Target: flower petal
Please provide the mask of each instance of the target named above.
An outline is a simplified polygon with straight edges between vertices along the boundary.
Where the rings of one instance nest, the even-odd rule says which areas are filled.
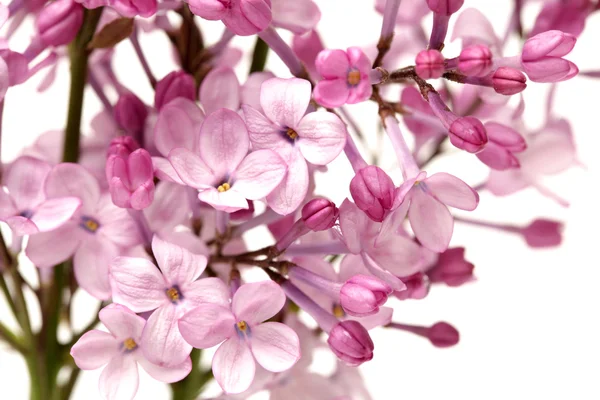
[[[321,14],[317,5],[311,0],[296,0],[294,1],[276,1],[272,2],[273,25],[289,30],[297,35],[301,35],[309,31],[315,27],[321,18]]]
[[[97,330],[92,330],[83,334],[81,338],[71,347],[70,353],[74,360],[78,368],[85,370],[91,370],[96,369],[108,363],[112,358],[118,354],[119,344],[117,340],[109,333]]]
[[[16,207],[12,198],[3,188],[0,188],[0,218],[4,219],[15,215],[19,213],[19,211]]]
[[[80,198],[82,202],[82,209],[84,213],[93,212],[100,198],[100,187],[96,178],[83,167],[77,164],[67,163],[62,163],[55,166],[49,173],[45,183],[45,190],[48,198],[72,196]]]
[[[109,277],[109,268],[111,261],[120,254],[118,247],[110,241],[97,238],[84,240],[75,253],[73,262],[74,274],[77,281],[80,287],[99,300],[108,300],[111,296],[111,287]]]
[[[189,355],[193,347],[186,342],[180,334],[177,322],[177,316],[178,310],[176,305],[170,304],[166,304],[156,309],[148,319],[141,338],[143,355],[151,362],[160,366],[175,366],[181,364]]]
[[[168,289],[168,284],[163,277],[156,266],[149,261],[143,258],[123,257],[117,257],[112,262],[110,268],[110,281],[113,293],[113,301],[125,305],[135,312],[139,312],[150,311],[168,302],[165,290]]]
[[[333,50],[324,50],[319,53],[315,62],[316,62],[317,70],[323,79],[332,79],[341,78],[346,79],[350,67],[350,63],[347,55],[345,51],[338,49]]]
[[[99,380],[99,389],[102,396],[108,400],[132,400],[137,392],[139,381],[139,376],[136,362],[134,357],[122,356],[118,356],[113,358],[103,370]]]
[[[192,368],[192,363],[190,358],[185,359],[181,364],[167,367],[159,366],[152,363],[143,357],[139,357],[137,361],[146,372],[155,379],[162,382],[171,383],[179,381],[186,377],[190,372]]]
[[[234,70],[230,67],[221,66],[212,69],[206,76],[202,82],[199,93],[199,97],[203,107],[207,115],[219,109],[224,108],[235,111],[239,110],[240,102],[240,85]]]
[[[80,244],[82,239],[82,232],[75,222],[67,222],[65,225],[51,232],[40,233],[30,237],[25,252],[27,256],[37,267],[42,268],[50,267],[66,260],[72,256]]]
[[[283,215],[289,214],[296,210],[305,199],[308,191],[309,182],[308,167],[304,158],[300,152],[295,149],[285,154],[280,153],[288,165],[288,169],[286,175],[282,181],[267,197],[267,204],[277,213]]]
[[[208,304],[203,304],[188,312],[179,320],[178,325],[181,334],[186,341],[194,347],[202,349],[206,349],[214,346],[235,335],[235,330],[234,326],[236,322],[235,318],[230,309],[218,305]]]
[[[243,120],[236,112],[226,109],[219,109],[208,116],[203,123],[199,139],[199,154],[203,161],[214,171],[214,175],[220,178],[225,177],[229,174],[233,173],[248,152],[250,143],[246,126]]]
[[[246,321],[251,327],[270,318],[279,312],[285,303],[286,298],[285,294],[279,285],[272,281],[262,281],[260,282],[248,283],[243,285],[235,292],[232,302],[232,310],[237,319]]]
[[[172,149],[179,148],[184,148],[193,151],[196,149],[196,144],[200,129],[205,117],[201,109],[192,101],[184,97],[180,97],[173,100],[163,107],[159,112],[154,129],[154,142],[157,149],[163,156],[167,156]]]
[[[81,200],[76,197],[65,197],[61,198],[49,199],[45,201],[36,208],[31,218],[32,222],[34,222],[38,229],[42,232],[53,230],[59,227],[69,220],[81,205]]]
[[[325,165],[332,161],[338,156],[345,146],[347,133],[345,125],[337,116],[332,113],[326,112],[314,112],[308,114],[301,120],[297,130],[299,137],[298,144],[303,155],[308,162],[318,165]]]
[[[285,176],[287,169],[287,163],[272,150],[258,150],[249,154],[240,164],[233,177],[234,182],[232,187],[238,192],[244,195],[245,199],[256,200],[264,198],[274,190],[279,184]]]
[[[300,345],[298,336],[293,329],[284,324],[276,322],[266,322],[252,328],[252,332],[250,340],[251,348],[253,354],[257,362],[264,368],[272,372],[282,372],[291,368],[300,358]]]
[[[253,149],[269,149],[288,148],[292,147],[291,143],[284,137],[285,133],[282,132],[282,128],[272,122],[259,111],[248,105],[243,105],[242,107],[249,133],[249,137],[252,144]]]
[[[189,250],[163,240],[159,236],[155,235],[152,241],[152,247],[153,253],[164,276],[171,285],[182,285],[196,280],[202,273],[206,267],[207,261],[205,256],[192,253]]]
[[[168,158],[171,164],[181,179],[186,185],[199,189],[215,183],[217,178],[215,176],[212,171],[198,155],[191,151],[183,148],[177,148],[170,151]]]
[[[336,78],[332,79],[325,79],[318,82],[313,91],[314,98],[317,103],[325,107],[335,108],[344,105],[347,101],[350,95],[350,90],[346,81],[345,78]]]
[[[22,156],[13,162],[3,176],[3,183],[7,188],[16,206],[21,210],[32,209],[44,199],[43,185],[52,167],[47,162],[28,156]]]
[[[339,223],[344,241],[349,250],[354,254],[358,254],[362,248],[362,236],[367,233],[370,222],[369,217],[363,212],[353,203],[346,198],[340,207]]]
[[[229,307],[230,301],[230,292],[228,287],[221,279],[214,277],[210,277],[206,278],[202,278],[184,286],[185,292],[186,302],[193,304],[195,306],[200,304],[207,303],[224,307]]]
[[[112,334],[116,340],[122,341],[126,339],[131,338],[138,341],[141,336],[146,320],[136,314],[125,306],[114,303],[103,308],[99,313],[99,318],[100,320]]]
[[[432,196],[431,196],[418,188],[411,191],[411,202],[408,214],[411,226],[417,238],[422,245],[431,250],[441,253],[447,249],[451,239],[453,230],[453,219],[447,207]]]
[[[174,182],[180,185],[185,185],[177,173],[168,159],[161,157],[152,157],[152,160],[154,171],[155,176],[162,181]]]
[[[173,230],[176,226],[185,223],[191,212],[188,201],[182,201],[187,195],[187,190],[193,189],[187,189],[183,186],[169,182],[161,182],[156,188],[154,199],[151,205],[144,210],[144,214],[153,232],[164,231],[168,231]]]
[[[260,101],[260,90],[263,82],[274,77],[274,73],[267,71],[262,72],[255,72],[250,74],[246,80],[246,81],[241,89],[241,102],[245,105],[249,106],[260,113],[261,108]],[[245,116],[249,131],[251,131],[247,116]],[[267,120],[269,124],[273,124],[261,115],[263,119]],[[246,114],[245,110],[243,114]]]
[[[212,365],[212,369],[216,380],[221,387],[226,393],[235,394],[245,391],[251,384],[254,378],[256,366],[251,352],[246,343],[241,340],[237,336],[233,336],[222,344],[218,348],[213,358]]]
[[[272,19],[271,4],[270,0],[239,0],[240,8],[243,15],[252,25],[256,27],[255,31],[257,32],[266,29],[270,23]]]
[[[311,84],[306,80],[295,78],[288,79],[274,78],[264,82],[261,88],[261,105],[265,114],[271,121],[275,122],[283,128],[296,128],[306,111],[311,97]]]
[[[442,203],[448,206],[464,210],[471,211],[477,207],[479,201],[479,197],[478,193],[463,181],[456,177],[447,173],[437,173],[425,179],[426,188]]]
[[[214,188],[210,188],[199,192],[198,198],[202,201],[212,206],[217,210],[224,211],[230,213],[243,209],[248,209],[249,205],[244,195],[233,189],[221,192]]]

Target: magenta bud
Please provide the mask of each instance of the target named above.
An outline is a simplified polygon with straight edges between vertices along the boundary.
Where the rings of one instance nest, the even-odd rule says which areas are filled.
[[[544,219],[536,219],[528,226],[522,229],[522,233],[527,243],[530,247],[537,248],[552,247],[560,245],[562,241],[562,231],[564,227],[562,223]]]
[[[128,157],[131,153],[140,147],[133,137],[129,136],[118,136],[111,141],[109,145],[107,153],[107,157],[110,157],[112,155],[117,155],[124,158]]]
[[[527,80],[526,76],[521,71],[507,67],[499,67],[492,77],[493,87],[496,92],[503,95],[513,95],[522,92],[527,86],[526,82]]]
[[[465,249],[461,247],[459,248],[452,248],[439,255],[437,262],[427,273],[429,280],[433,283],[444,283],[449,286],[456,287],[473,280],[473,275],[474,265],[466,260],[464,257]]]
[[[458,70],[462,73],[469,76],[483,76],[489,73],[492,63],[492,54],[489,48],[484,45],[472,45],[463,49],[459,56]]]
[[[249,205],[248,209],[243,209],[230,213],[230,219],[233,221],[237,221],[241,222],[249,220],[254,214],[255,210],[254,203],[252,200],[248,200]]]
[[[485,128],[481,122],[476,118],[468,116],[458,118],[450,125],[449,134],[450,142],[456,147],[471,153],[476,153],[482,150],[488,142],[488,140]]]
[[[126,156],[115,154],[109,156],[106,165],[106,175],[112,200],[115,205],[122,208],[132,208],[136,210],[141,210],[149,206],[153,202],[155,188],[153,166],[150,154],[144,149],[137,149]]]
[[[47,46],[61,46],[69,43],[74,39],[80,28],[83,22],[84,14],[84,10],[82,6],[72,0],[57,0],[50,3],[40,11],[36,21],[37,31],[43,43]]]
[[[120,96],[120,97],[114,108],[114,115],[116,122],[129,134],[134,135],[143,131],[145,122],[148,115],[148,111],[146,106],[135,94],[128,92]]]
[[[418,272],[410,276],[399,279],[406,285],[406,290],[394,291],[393,295],[400,300],[415,299],[419,300],[424,298],[428,295],[430,287],[430,281],[427,275],[422,272]]]
[[[359,317],[367,316],[377,313],[380,307],[385,304],[389,295],[394,291],[388,284],[381,280],[371,276],[361,275],[355,275],[347,281],[342,287],[340,293],[340,303],[345,312],[351,315]]]
[[[427,0],[427,3],[430,9],[435,13],[448,16],[458,11],[462,6],[465,0]]]
[[[329,229],[334,225],[339,215],[339,210],[334,203],[324,198],[315,198],[304,205],[301,213],[305,226],[314,231],[321,231]]]
[[[333,353],[341,360],[351,366],[357,366],[373,358],[374,344],[370,337],[368,332],[358,321],[348,320],[336,324],[331,331],[327,341]]]
[[[195,93],[196,91],[194,78],[190,75],[183,71],[173,71],[160,80],[156,85],[155,96],[155,106],[158,110],[161,108],[172,100],[181,97],[186,98],[192,101],[195,101]]]
[[[577,38],[571,34],[563,32],[559,30],[550,30],[536,35],[528,39],[524,44],[521,58],[523,62],[532,62],[539,61],[547,57],[560,58],[570,53],[576,44]]]
[[[443,322],[439,322],[428,328],[427,337],[435,347],[445,348],[446,347],[450,347],[455,345],[459,342],[460,336],[458,330],[451,325],[447,323]]]
[[[437,50],[424,50],[419,52],[415,61],[415,68],[417,75],[423,79],[440,78],[443,74],[445,69],[444,64],[444,56]]]
[[[395,187],[393,182],[389,176],[380,168],[376,166],[368,166],[359,170],[350,183],[350,191],[355,204],[373,220],[377,222],[382,222],[385,216],[386,211],[391,209],[393,204]]]

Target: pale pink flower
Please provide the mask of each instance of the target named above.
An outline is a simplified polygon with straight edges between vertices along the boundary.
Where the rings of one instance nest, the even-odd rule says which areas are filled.
[[[166,242],[156,236],[152,239],[152,252],[158,263],[158,268],[146,258],[120,257],[113,260],[110,269],[110,280],[113,291],[113,301],[124,305],[136,312],[154,311],[150,316],[141,336],[144,355],[150,361],[161,366],[175,366],[183,362],[188,356],[192,348],[182,337],[179,331],[177,322],[185,312],[199,304],[209,302],[226,307],[229,302],[226,285],[219,278],[210,278],[198,279],[206,267],[207,260],[205,256],[194,254],[179,246]]]
[[[194,101],[196,97],[196,94],[194,78],[189,74],[183,71],[172,71],[157,82],[155,90],[155,98],[154,96],[156,110],[159,110],[171,101],[177,98],[182,97]]]
[[[561,58],[570,53],[574,47],[577,40],[575,36],[561,31],[554,30],[541,33],[529,39],[525,43],[521,56],[521,65],[524,71],[533,82],[557,82],[567,80],[573,77],[579,72],[577,66],[570,61]]]
[[[108,195],[102,195],[98,181],[86,170],[78,164],[65,163],[55,166],[49,173],[44,185],[47,198],[59,198],[67,196],[78,197],[81,201],[81,206],[71,219],[55,230],[31,236],[24,252],[38,268],[49,268],[72,257],[75,277],[80,286],[96,298],[104,300],[110,298],[111,292],[108,273],[109,264],[113,258],[142,242],[137,226],[126,210],[114,206]]]
[[[583,32],[587,18],[594,9],[595,4],[590,0],[551,0],[543,2],[544,6],[536,18],[535,24],[530,33],[530,37],[551,30],[559,30],[577,37]]]
[[[170,151],[168,159],[183,182],[199,191],[198,198],[221,211],[232,212],[249,207],[248,200],[259,200],[269,195],[284,178],[287,168],[285,162],[273,150],[261,149],[248,153],[250,142],[244,122],[238,114],[230,110],[221,109],[209,115],[203,123],[199,133],[195,139],[193,150],[186,148],[176,148]]]
[[[123,208],[131,208],[136,210],[140,210],[149,206],[153,202],[155,188],[153,166],[151,157],[147,150],[143,149],[137,149],[126,156],[114,154],[109,156],[106,163],[106,172],[109,188],[113,203],[117,206]]]
[[[199,99],[207,116],[218,109],[225,108],[231,110],[236,111],[240,108],[241,91],[240,84],[234,71],[231,67],[225,66],[219,66],[210,71],[203,80],[199,90]]]
[[[271,4],[271,0],[187,0],[191,11],[195,14],[207,20],[221,20],[226,27],[236,34],[242,36],[252,35],[262,31],[268,27],[272,19]]]
[[[287,29],[297,35],[301,35],[313,29],[317,24],[321,17],[321,13],[316,3],[312,0],[272,0],[272,24],[277,27]]]
[[[300,358],[300,348],[298,335],[287,325],[276,322],[264,322],[279,312],[285,303],[286,297],[282,289],[272,280],[242,285],[234,294],[231,305],[204,304],[190,311],[179,320],[179,329],[187,342],[198,348],[210,348],[222,342],[214,356],[212,366],[215,378],[226,393],[240,393],[247,389],[252,383],[255,373],[255,361],[270,372],[280,372],[290,369]]]
[[[168,367],[162,367],[152,363],[145,357],[143,349],[144,345],[141,339],[146,320],[122,305],[112,304],[100,310],[99,317],[109,332],[93,330],[87,332],[75,343],[70,352],[78,368],[85,370],[93,370],[105,366],[100,377],[99,386],[100,394],[107,400],[126,400],[133,399],[137,391],[139,382],[138,365],[154,378],[160,381],[169,383],[179,381],[189,374],[192,364],[189,357],[185,359],[180,364]]]
[[[394,208],[395,218],[402,220],[407,215],[414,233],[416,237],[423,246],[435,252],[442,252],[447,249],[451,239],[453,231],[454,220],[448,209],[448,206],[464,210],[471,211],[475,209],[479,202],[479,194],[463,181],[447,173],[438,173],[428,177],[426,172],[421,172],[418,176],[408,179],[397,189]]]
[[[306,114],[311,97],[311,87],[308,81],[296,78],[288,79],[274,78],[262,83],[260,102],[265,115],[248,105],[242,105],[253,149],[274,149],[284,159],[288,166],[287,174],[281,183],[267,198],[267,202],[274,211],[283,215],[289,214],[298,208],[305,198],[309,188],[309,178],[307,162],[318,165],[326,165],[338,156],[344,147],[346,140],[346,127],[336,115],[328,112],[311,112]]]
[[[81,205],[81,199],[72,196],[53,198],[46,198],[44,191],[44,183],[51,167],[48,163],[29,156],[22,156],[12,163],[3,175],[3,183],[6,190],[0,189],[0,220],[5,221],[17,236],[30,235],[54,230],[68,221]]]
[[[524,151],[527,146],[523,137],[518,132],[507,126],[494,122],[488,122],[484,125],[488,136],[488,143],[484,149],[476,155],[480,160],[491,168],[497,170],[503,170],[513,168],[518,168],[520,165],[518,160],[514,153],[519,153]]]
[[[371,95],[372,91],[372,87],[369,75],[371,71],[371,63],[369,59],[359,47],[350,47],[345,51],[337,49],[335,50],[324,50],[320,52],[316,59],[315,63],[317,71],[322,78],[317,84],[313,92],[316,101],[320,104],[326,107],[339,107],[345,104],[354,104],[367,100]]]

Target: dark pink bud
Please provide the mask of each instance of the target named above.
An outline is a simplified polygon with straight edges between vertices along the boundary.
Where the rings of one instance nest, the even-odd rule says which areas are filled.
[[[421,272],[419,272],[404,278],[400,278],[406,286],[405,290],[398,291],[394,291],[393,294],[395,297],[401,300],[412,299],[422,299],[426,297],[429,292],[430,286],[430,281],[427,275]]]
[[[361,169],[352,180],[350,184],[350,191],[353,199],[357,206],[372,219],[378,222],[382,222],[385,216],[385,212],[391,209],[393,203],[395,186],[391,179],[381,168],[374,166],[368,166]]]
[[[117,155],[124,158],[128,157],[131,153],[140,147],[136,141],[130,136],[120,136],[113,139],[110,143],[107,153],[107,157],[110,157],[112,155]]]
[[[476,118],[468,116],[458,118],[450,125],[449,134],[450,142],[456,147],[471,153],[476,153],[484,148],[488,140],[485,128],[481,122]]]
[[[465,0],[427,0],[427,3],[430,9],[435,13],[448,16],[458,11],[462,6]]]
[[[248,209],[243,209],[230,213],[230,219],[233,221],[245,221],[249,219],[253,216],[255,210],[254,203],[252,200],[248,200],[249,205]]]
[[[183,71],[173,71],[160,80],[156,85],[155,98],[155,106],[158,110],[161,108],[172,100],[181,97],[186,98],[192,101],[195,101],[195,93],[196,91],[194,78],[190,75]]]
[[[113,203],[117,206],[123,208],[132,208],[137,210],[141,210],[147,207],[152,203],[155,189],[153,167],[151,156],[145,149],[138,149],[125,157],[116,154],[109,156],[106,165],[106,174]]]
[[[462,248],[454,248],[446,250],[444,253],[440,254],[437,263],[426,273],[432,283],[444,283],[449,286],[456,287],[473,280],[473,275],[474,265],[466,260],[464,257],[465,249],[461,247]]]
[[[522,92],[527,86],[526,82],[527,78],[522,72],[512,68],[506,67],[499,67],[492,77],[493,87],[496,92],[503,95],[513,95]]]
[[[334,203],[324,198],[315,198],[307,203],[302,209],[302,218],[306,227],[314,231],[321,231],[329,229],[334,225],[339,215],[339,211]]]
[[[340,293],[340,303],[343,309],[350,315],[361,317],[371,315],[377,313],[380,307],[385,304],[389,295],[394,291],[388,284],[381,280],[371,276],[357,275],[347,281],[342,287]]]
[[[459,342],[460,336],[458,330],[451,325],[447,323],[443,322],[439,322],[428,328],[427,337],[431,342],[434,346],[443,348],[448,347],[454,346]]]
[[[483,45],[472,45],[463,49],[459,56],[459,60],[458,69],[464,74],[470,76],[483,76],[488,73],[492,65],[492,54],[489,48]]]
[[[42,9],[36,21],[37,31],[43,43],[47,46],[60,46],[70,43],[75,37],[83,23],[84,11],[82,6],[72,0],[57,0],[50,3]]]
[[[528,226],[522,229],[522,233],[528,245],[535,248],[553,247],[561,244],[562,240],[562,231],[564,227],[562,223],[555,221],[540,219],[536,219]]]
[[[348,320],[339,323],[333,327],[327,341],[333,353],[341,360],[351,366],[357,366],[373,358],[374,345],[367,330],[357,321]]]
[[[418,76],[424,79],[438,78],[442,76],[444,72],[444,58],[442,54],[437,50],[424,50],[419,52],[416,58],[415,63],[415,69]]]
[[[148,113],[146,105],[134,94],[130,92],[128,92],[120,96],[120,97],[114,108],[114,116],[117,123],[129,134],[134,135],[143,131],[144,126]]]

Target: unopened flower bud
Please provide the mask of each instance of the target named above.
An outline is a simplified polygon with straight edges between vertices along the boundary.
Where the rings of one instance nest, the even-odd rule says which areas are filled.
[[[454,346],[454,345],[458,344],[460,337],[458,330],[451,325],[447,323],[443,322],[439,322],[431,326],[428,330],[427,337],[435,347],[441,347],[441,348]]]
[[[361,169],[352,180],[350,184],[350,191],[355,204],[373,220],[378,222],[382,222],[385,216],[386,211],[391,209],[393,204],[395,187],[393,182],[389,176],[380,168],[375,166],[368,166]]]
[[[357,366],[373,358],[374,344],[370,337],[368,332],[358,321],[348,320],[339,323],[332,328],[327,342],[334,354],[341,360],[351,366]]]
[[[425,298],[429,292],[430,286],[430,281],[427,275],[422,272],[418,272],[410,276],[404,278],[400,278],[402,282],[406,285],[406,290],[394,291],[393,295],[400,300],[415,299],[419,300]]]
[[[450,142],[456,147],[471,153],[476,153],[482,150],[487,143],[488,140],[485,128],[481,122],[476,118],[468,116],[456,119],[450,126],[449,133]]]
[[[522,233],[528,245],[535,248],[553,247],[561,244],[562,240],[562,231],[564,227],[563,224],[557,221],[553,221],[544,219],[536,219],[528,226],[522,229]]]
[[[524,45],[521,58],[523,62],[528,62],[539,61],[546,57],[552,57],[559,58],[569,54],[574,47],[577,40],[576,36],[557,30],[550,30],[534,36],[527,40]]]
[[[132,208],[137,210],[141,210],[147,207],[153,202],[155,186],[153,179],[154,177],[152,160],[150,154],[144,149],[138,149],[125,157],[119,154],[110,155],[106,164],[106,174],[113,203],[119,207],[124,208]]]
[[[427,0],[427,3],[430,9],[435,13],[443,15],[450,15],[458,11],[462,6],[465,0]]]
[[[492,77],[493,87],[496,92],[503,95],[513,95],[522,92],[527,86],[526,82],[527,78],[522,72],[512,68],[506,67],[499,67]]]
[[[117,155],[124,158],[128,157],[131,153],[140,147],[133,137],[129,136],[118,136],[111,141],[109,145],[107,153],[107,157],[110,157],[112,155]]]
[[[485,76],[489,71],[492,64],[492,54],[489,48],[484,45],[472,45],[463,49],[459,56],[458,70],[462,73],[469,76]]]
[[[444,253],[440,254],[437,263],[426,273],[432,283],[444,283],[449,286],[454,287],[459,286],[465,283],[473,280],[473,275],[474,265],[466,260],[465,261],[464,255],[465,249],[461,247],[446,250]]]
[[[385,282],[375,277],[363,275],[355,275],[347,281],[342,287],[340,293],[340,303],[343,309],[350,315],[359,317],[371,315],[377,313],[379,309],[387,300],[388,296],[392,293],[393,289]]]
[[[161,108],[172,100],[181,97],[186,98],[192,101],[195,101],[195,83],[192,76],[183,71],[173,71],[160,80],[156,85],[155,96],[155,106],[158,110]]]
[[[147,108],[143,102],[134,94],[130,92],[124,93],[126,94],[121,95],[114,108],[114,116],[117,123],[129,134],[134,135],[143,131],[144,126],[148,113]]]
[[[43,43],[47,46],[60,46],[70,43],[75,37],[83,23],[84,13],[83,7],[72,0],[57,0],[50,3],[42,9],[36,21],[37,31]]]
[[[306,227],[314,231],[321,231],[329,229],[334,225],[339,215],[339,211],[334,203],[324,198],[315,198],[307,203],[302,209],[302,218]]]
[[[442,76],[444,72],[444,58],[442,54],[437,50],[424,50],[418,53],[415,62],[415,68],[417,75],[423,79],[427,79],[438,78]]]

